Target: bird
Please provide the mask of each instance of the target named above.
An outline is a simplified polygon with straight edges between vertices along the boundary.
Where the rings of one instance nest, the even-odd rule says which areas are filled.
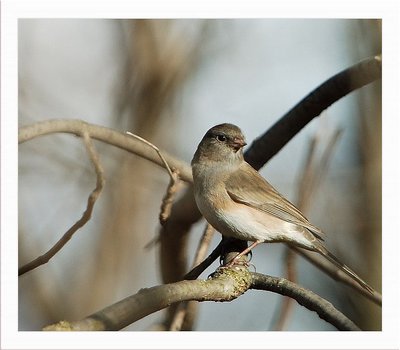
[[[191,162],[193,181],[194,196],[198,209],[210,225],[224,236],[241,240],[253,242],[249,247],[237,255],[227,266],[231,266],[240,257],[248,253],[256,246],[261,243],[271,243],[282,242],[319,253],[373,295],[374,290],[352,270],[344,264],[325,247],[323,241],[323,231],[311,223],[298,208],[283,196],[248,163],[244,160],[243,149],[246,144],[245,138],[239,126],[224,122],[209,129],[200,142]]]

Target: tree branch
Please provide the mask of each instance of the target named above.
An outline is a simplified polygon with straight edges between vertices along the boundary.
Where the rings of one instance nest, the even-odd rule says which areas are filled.
[[[122,329],[138,320],[173,304],[178,302],[194,300],[201,301],[216,301],[221,302],[233,300],[249,289],[266,290],[291,297],[310,310],[317,312],[320,317],[341,330],[360,330],[356,325],[328,302],[310,291],[282,278],[268,276],[257,273],[251,273],[244,267],[237,267],[233,268],[218,269],[209,280],[186,280],[150,288],[141,289],[138,293],[128,297],[93,314],[80,321],[74,322],[62,321],[44,328],[45,331],[113,331]]]
[[[55,133],[69,133],[80,137],[82,130],[86,130],[89,136],[94,139],[104,142],[140,156],[164,168],[165,164],[151,146],[138,139],[133,138],[123,133],[104,127],[92,124],[79,120],[65,119],[67,120],[50,120],[36,123],[28,126],[20,127],[19,130],[18,141],[20,144],[38,137]],[[188,182],[192,182],[191,168],[187,163],[183,162],[163,151],[164,158],[171,168],[179,170],[180,178]]]
[[[87,202],[87,206],[81,218],[57,241],[55,245],[44,254],[38,257],[32,261],[22,266],[18,271],[18,275],[20,276],[46,263],[56,254],[57,254],[72,237],[77,230],[85,225],[90,220],[96,200],[97,200],[104,186],[105,181],[104,176],[104,172],[94,146],[88,132],[83,128],[80,132],[84,142],[87,152],[96,172],[97,178],[96,186],[89,196]]]
[[[320,318],[335,326],[338,330],[353,331],[360,331],[360,328],[355,325],[352,321],[339,311],[329,302],[309,290],[303,288],[298,285],[283,278],[280,278],[268,276],[257,273],[251,273],[252,279],[252,289],[271,291],[294,299],[301,305],[312,311],[316,312]]]
[[[249,272],[244,268],[238,268],[236,269],[229,269],[217,270],[216,274],[211,279],[205,280],[200,280],[184,281],[142,289],[136,294],[126,298],[100,311],[95,313],[80,321],[70,323],[65,321],[45,327],[44,330],[96,331],[113,330],[119,330],[144,317],[178,302],[191,300],[204,301],[230,301],[236,298],[249,289],[252,280]]]
[[[171,324],[169,328],[172,331],[178,331],[182,329],[185,319],[189,318],[194,319],[197,312],[197,304],[192,302],[183,302],[178,305],[175,310],[171,310],[171,312],[168,318],[172,318],[170,322],[166,321]],[[198,246],[192,266],[192,269],[199,265],[203,260],[205,256],[211,242],[215,230],[210,224],[206,224],[204,231]],[[196,279],[198,275],[194,278],[185,278],[188,279]],[[220,255],[218,253],[217,257]]]
[[[346,69],[327,80],[319,86],[297,104],[260,137],[255,140],[245,154],[245,160],[258,170],[275,155],[305,126],[322,112],[334,103],[351,92],[360,88],[381,78],[381,55],[368,58]]]

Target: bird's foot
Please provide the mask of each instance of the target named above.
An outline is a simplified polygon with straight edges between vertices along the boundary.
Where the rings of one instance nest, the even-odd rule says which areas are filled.
[[[234,266],[235,265],[247,267],[251,266],[250,265],[248,261],[241,259],[240,258],[244,255],[240,254],[237,254],[233,259],[226,263],[220,266],[220,268],[230,268]]]

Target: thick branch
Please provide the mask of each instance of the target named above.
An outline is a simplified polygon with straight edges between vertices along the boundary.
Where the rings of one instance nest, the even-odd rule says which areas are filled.
[[[376,56],[364,60],[341,72],[332,77],[323,83],[304,98],[262,135],[253,142],[245,154],[245,158],[254,168],[259,169],[276,154],[305,126],[313,119],[335,102],[351,92],[360,88],[381,78],[381,56]]]
[[[204,280],[184,281],[143,289],[136,294],[122,300],[100,311],[95,313],[80,321],[71,323],[64,321],[47,327],[43,330],[99,331],[110,330],[119,330],[144,317],[178,302],[193,300],[202,301],[230,301],[236,298],[248,290],[251,282],[251,278],[247,269],[242,268],[237,270],[231,269],[222,270],[216,273],[212,279]]]
[[[56,324],[45,327],[44,331],[92,331],[119,330],[148,315],[178,302],[193,300],[202,301],[231,301],[250,289],[255,289],[271,291],[294,298],[297,302],[311,310],[317,312],[320,317],[341,330],[360,330],[356,325],[337,310],[328,302],[310,291],[284,279],[250,272],[245,267],[236,267],[232,269],[218,269],[211,279],[206,280],[184,281],[143,289],[136,294],[126,298],[95,313],[80,321],[74,322],[62,321]]]
[[[312,292],[303,288],[296,284],[285,279],[263,275],[258,273],[251,273],[253,279],[251,288],[254,289],[271,291],[294,299],[301,305],[312,311],[314,311],[318,314],[320,318],[335,326],[338,330],[353,331],[361,331],[354,323],[338,310],[329,302]]]

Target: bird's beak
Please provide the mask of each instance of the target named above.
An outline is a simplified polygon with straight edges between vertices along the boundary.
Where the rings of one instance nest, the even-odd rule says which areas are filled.
[[[230,146],[237,152],[238,151],[246,145],[247,145],[243,138],[236,137],[230,142]]]

